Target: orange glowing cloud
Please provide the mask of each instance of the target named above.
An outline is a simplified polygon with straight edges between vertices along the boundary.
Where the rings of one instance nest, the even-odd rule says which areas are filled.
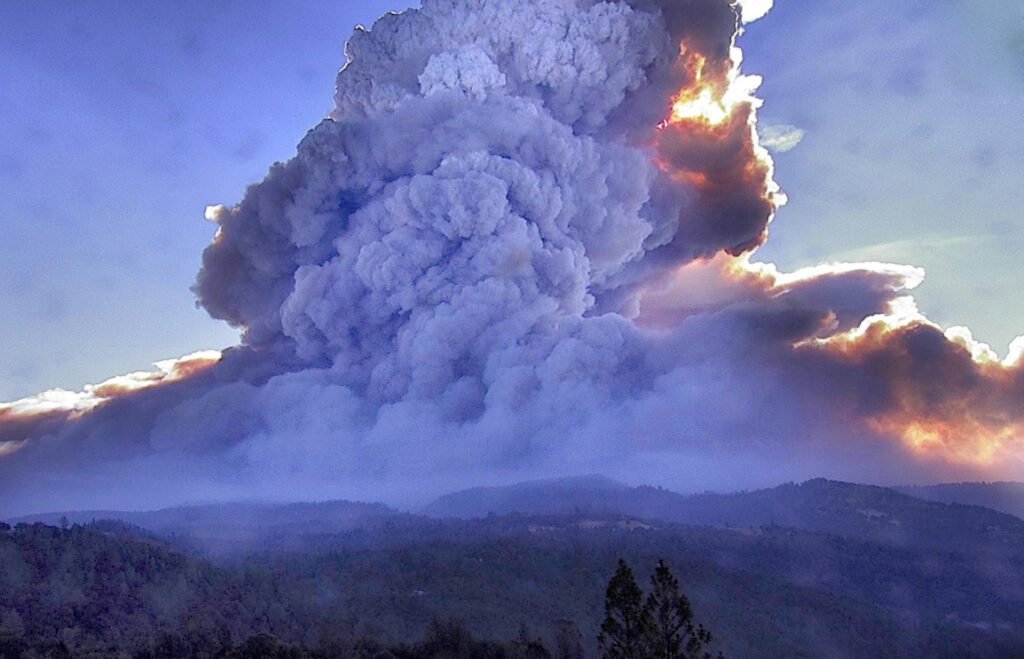
[[[41,425],[58,426],[68,420],[80,417],[113,400],[138,392],[188,379],[211,367],[221,359],[222,353],[218,351],[201,351],[180,358],[156,362],[157,371],[142,371],[114,377],[96,385],[86,385],[81,393],[59,389],[55,389],[8,403],[0,403],[0,427],[4,432],[0,439],[0,458],[10,455],[25,447],[27,441],[20,435],[39,434],[38,430]]]
[[[873,431],[885,435],[899,436],[907,448],[923,459],[931,460],[938,459],[988,470],[1018,459],[1021,439],[1024,435],[1024,424],[1004,421],[1001,425],[990,425],[968,416],[953,420],[941,419],[916,419],[898,415],[892,415],[870,420],[869,425]]]
[[[975,340],[965,327],[942,328],[922,316],[908,292],[920,284],[925,273],[919,268],[881,263],[825,264],[788,273],[778,271],[773,264],[752,262],[748,254],[735,257],[722,253],[684,265],[643,289],[636,324],[655,330],[672,330],[692,318],[719,314],[723,328],[733,327],[728,316],[754,318],[755,333],[743,335],[770,361],[775,359],[794,381],[810,385],[809,393],[823,393],[843,434],[858,428],[895,443],[914,461],[985,476],[1014,477],[1024,465],[1024,396],[1024,338],[1017,340],[1002,360],[989,346]],[[772,330],[773,321],[784,331]]]
[[[806,321],[793,324],[806,334],[787,338],[780,349],[805,359],[813,380],[836,387],[836,405],[854,425],[899,442],[914,458],[991,471],[1009,464],[1024,464],[1024,413],[1018,402],[1024,399],[1024,340],[1003,361],[961,327],[944,330],[922,316],[908,292],[922,282],[924,272],[917,268],[876,263],[828,264],[784,274],[769,264],[751,263],[750,254],[766,240],[768,225],[785,198],[774,181],[772,158],[760,145],[756,131],[756,111],[761,102],[753,95],[761,79],[739,74],[741,52],[733,47],[728,61],[711,60],[684,42],[680,47],[678,65],[685,83],[672,98],[666,117],[657,125],[655,163],[672,181],[693,191],[693,202],[681,210],[676,241],[683,256],[694,258],[645,286],[636,322],[652,329],[670,329],[692,316],[742,307],[770,307]]]
[[[920,458],[996,471],[1024,463],[1024,411],[1018,402],[1024,398],[1024,365],[1020,362],[1024,341],[1017,340],[1006,358],[1001,360],[987,345],[976,341],[964,327],[944,330],[920,315],[909,298],[898,298],[889,314],[869,317],[856,329],[809,343],[804,347],[825,356],[838,366],[860,372],[863,393],[858,413],[874,433],[899,439],[907,450]]]
[[[737,108],[745,103],[758,107],[761,102],[752,95],[762,82],[759,76],[740,75],[738,66],[741,55],[739,49],[732,49],[732,59],[724,74],[716,74],[709,70],[707,58],[698,52],[690,52],[685,43],[680,46],[681,67],[686,71],[689,82],[673,97],[669,115],[659,125],[659,129],[682,123],[699,123],[710,129],[725,123],[734,113]]]
[[[713,62],[685,42],[680,46],[677,67],[684,83],[671,99],[666,115],[654,131],[655,163],[672,181],[694,192],[691,202],[681,210],[676,242],[685,260],[710,257],[721,251],[736,255],[751,251],[766,240],[768,224],[785,199],[773,177],[773,164],[768,153],[759,143],[756,131],[756,110],[761,103],[753,94],[761,82],[759,77],[740,74],[741,51],[733,46],[727,59]]]

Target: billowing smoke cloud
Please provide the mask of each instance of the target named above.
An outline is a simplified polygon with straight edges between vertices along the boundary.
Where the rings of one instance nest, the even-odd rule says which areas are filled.
[[[350,39],[331,116],[309,132],[292,160],[278,165],[235,206],[207,209],[218,227],[194,289],[208,313],[243,329],[243,343],[215,357],[205,354],[162,364],[160,373],[115,379],[81,394],[51,393],[0,407],[0,512],[61,507],[142,506],[221,497],[360,497],[403,501],[478,482],[595,471],[684,489],[760,484],[821,474],[862,480],[913,481],[941,474],[1011,473],[1019,467],[1024,381],[1019,349],[1002,363],[961,329],[944,332],[916,313],[906,294],[922,277],[916,268],[878,264],[830,265],[788,275],[750,260],[784,197],[772,180],[772,163],[755,130],[757,79],[739,74],[739,9],[725,0],[488,0],[425,0],[421,9],[388,15]],[[748,21],[772,3],[747,2]]]

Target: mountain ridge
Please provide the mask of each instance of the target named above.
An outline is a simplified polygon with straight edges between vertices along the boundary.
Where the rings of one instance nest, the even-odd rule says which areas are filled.
[[[899,489],[835,481],[821,478],[757,490],[684,495],[660,487],[630,486],[598,474],[568,478],[539,480],[500,486],[470,488],[441,496],[411,514],[376,503],[337,501],[285,504],[241,502],[170,508],[146,512],[101,511],[59,512],[16,518],[9,521],[82,524],[101,519],[116,519],[212,554],[239,554],[266,546],[298,548],[334,534],[353,533],[384,524],[419,524],[418,519],[476,519],[492,515],[575,516],[602,516],[694,526],[733,528],[782,527],[903,546],[967,553],[1015,553],[1024,548],[1024,520],[1011,514],[972,504],[939,501],[908,495]]]

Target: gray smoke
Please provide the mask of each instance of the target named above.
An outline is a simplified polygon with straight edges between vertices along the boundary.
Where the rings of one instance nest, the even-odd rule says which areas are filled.
[[[425,0],[421,9],[388,15],[350,38],[331,116],[308,133],[291,161],[278,164],[234,206],[210,209],[218,234],[206,251],[194,290],[209,314],[243,329],[243,342],[215,360],[203,356],[167,366],[161,376],[135,376],[76,396],[34,398],[0,407],[0,512],[113,505],[143,507],[191,500],[239,497],[384,499],[401,502],[480,482],[592,472],[687,489],[748,486],[819,475],[878,481],[912,481],[940,473],[992,470],[969,451],[928,461],[906,439],[907,414],[932,424],[936,415],[904,395],[922,358],[955,362],[995,389],[1019,364],[983,365],[968,340],[954,340],[916,315],[897,322],[893,314],[920,275],[912,268],[874,265],[825,267],[791,276],[748,262],[781,202],[768,155],[757,143],[754,98],[725,99],[736,85],[738,14],[729,1]],[[883,353],[910,340],[911,331],[932,335],[940,347],[926,354],[899,353],[911,363],[898,372],[865,367],[864,348]],[[681,89],[706,88],[727,113],[725,120],[669,120]],[[968,377],[953,389],[929,392],[939,410],[943,396],[977,395]],[[993,405],[1020,405],[1020,390],[1011,388]]]

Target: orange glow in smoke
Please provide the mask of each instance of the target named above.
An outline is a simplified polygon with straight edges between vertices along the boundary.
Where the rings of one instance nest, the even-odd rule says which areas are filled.
[[[848,362],[871,368],[889,400],[887,408],[866,419],[867,426],[876,434],[897,439],[911,452],[920,458],[980,468],[988,471],[1019,462],[1023,455],[1024,421],[1012,404],[1018,387],[1020,364],[1018,353],[1012,350],[1006,359],[1000,360],[988,346],[974,340],[964,328],[941,329],[920,315],[910,298],[896,298],[888,314],[868,318],[856,329],[826,338],[804,342],[806,347],[822,349]],[[924,357],[914,355],[910,346],[930,343],[934,354]],[[933,336],[926,341],[919,340],[928,333]]]
[[[897,414],[869,421],[870,428],[879,434],[899,437],[907,448],[921,458],[936,458],[949,462],[979,467],[991,467],[997,465],[1018,445],[1023,430],[1016,424],[1000,425],[992,427],[978,420],[968,417],[954,419],[912,418]]]
[[[723,94],[717,93],[706,78],[705,70],[707,62],[705,57],[699,54],[694,54],[689,57],[687,67],[693,79],[693,83],[682,89],[673,100],[670,116],[662,122],[661,127],[686,121],[699,121],[712,125],[722,124],[731,114],[723,102]],[[681,50],[682,56],[686,56],[685,45]]]
[[[865,319],[859,326],[840,331],[838,316],[824,317],[816,333],[792,346],[834,361],[841,371],[868,373],[877,390],[871,395],[851,384],[853,397],[864,397],[863,406],[851,412],[854,422],[896,442],[920,460],[943,462],[991,473],[1024,463],[1024,412],[1008,411],[1024,389],[1024,338],[1004,361],[960,327],[943,330],[926,319],[904,291],[914,288],[924,278],[921,269],[877,263],[830,264],[784,275],[768,265],[751,263],[746,256],[765,239],[768,217],[761,237],[723,249],[717,255],[686,264],[672,275],[646,288],[636,322],[650,328],[673,327],[691,314],[711,312],[745,299],[766,299],[818,277],[860,272],[888,275],[894,283],[887,310]],[[772,158],[758,142],[755,114],[761,103],[754,95],[761,78],[739,74],[742,54],[735,46],[726,60],[716,60],[681,44],[677,65],[683,85],[672,97],[664,119],[657,125],[655,162],[669,177],[697,193],[693,207],[724,223],[738,219],[726,211],[737,199],[763,197],[767,204],[750,203],[751,212],[771,212],[786,201],[772,177]],[[921,353],[921,346],[936,352],[935,356]]]
[[[657,124],[654,139],[657,146],[654,161],[659,168],[680,184],[708,193],[703,200],[697,200],[695,204],[705,204],[705,211],[713,213],[742,205],[745,198],[752,209],[760,204],[753,200],[760,197],[765,203],[750,216],[763,212],[765,227],[771,219],[770,214],[786,201],[772,175],[772,163],[768,152],[760,146],[755,128],[757,108],[762,104],[753,94],[761,82],[760,76],[740,75],[741,50],[733,47],[728,58],[716,61],[682,43],[676,65],[684,84],[671,98],[665,118]],[[763,237],[735,247],[730,253],[747,250],[763,241]],[[721,222],[737,221],[736,217],[724,217]]]
[[[137,392],[177,382],[195,376],[218,363],[222,357],[221,351],[205,350],[176,359],[163,360],[155,363],[157,371],[142,371],[114,377],[95,385],[86,385],[84,391],[76,392],[59,389],[50,390],[37,395],[6,403],[0,403],[0,422],[11,422],[16,419],[51,414],[65,413],[71,416],[80,416],[111,400]],[[10,442],[0,442],[0,457],[13,451],[19,446],[12,446]]]
[[[753,102],[752,93],[760,85],[761,79],[757,76],[739,76],[734,62],[729,70],[716,75],[708,70],[708,64],[705,56],[695,52],[689,52],[684,43],[680,48],[680,55],[691,82],[683,87],[673,99],[669,116],[659,124],[659,128],[686,122],[703,124],[709,127],[716,127],[726,122],[733,114],[736,107],[743,102]],[[737,50],[733,55],[739,60],[739,54]]]

